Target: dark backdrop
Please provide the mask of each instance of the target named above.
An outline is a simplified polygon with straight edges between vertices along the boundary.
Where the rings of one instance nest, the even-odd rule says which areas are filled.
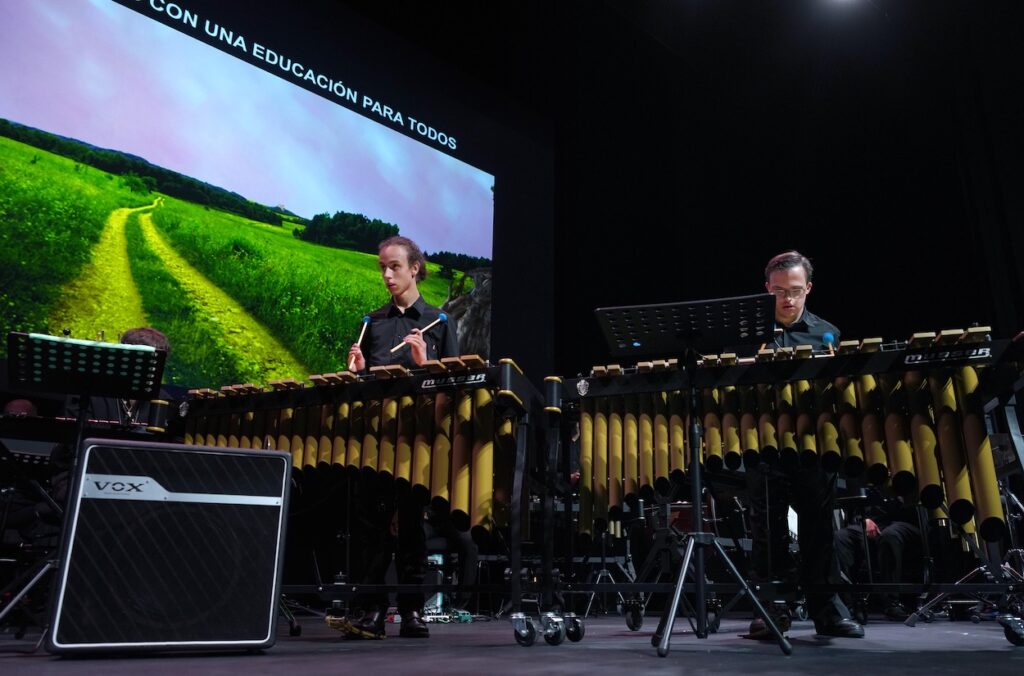
[[[559,328],[592,327],[587,306],[724,296],[759,290],[764,262],[776,252],[795,247],[812,257],[819,271],[809,306],[843,328],[845,337],[907,337],[912,331],[991,323],[1003,334],[1020,325],[1020,284],[1001,217],[1013,217],[994,193],[999,174],[1021,168],[994,164],[1002,142],[1019,144],[1019,126],[1005,119],[1005,128],[984,127],[1020,105],[1015,93],[998,89],[1019,81],[1020,12],[981,12],[965,3],[819,2],[646,2],[638,13],[621,9],[630,3],[612,3],[584,18],[576,37],[580,58],[570,95],[580,123],[563,127],[558,146],[560,195],[569,184],[580,184],[559,219],[557,261],[583,261],[580,275],[558,274],[559,306],[569,308],[573,319]],[[556,358],[563,369],[584,367],[603,357],[598,347],[582,351],[560,333]],[[606,114],[590,116],[585,111],[600,107]]]
[[[1018,2],[950,0],[672,0],[577,2],[478,3],[348,2],[344,3],[553,125],[555,166],[554,307],[554,370],[565,375],[608,360],[591,311],[599,305],[672,301],[759,291],[764,261],[782,249],[797,247],[812,257],[818,270],[809,306],[841,327],[845,337],[905,338],[912,332],[990,323],[1001,336],[1024,328],[1024,290],[1018,264],[1024,254],[1022,197],[1024,12]],[[545,338],[526,328],[515,339],[522,350]]]

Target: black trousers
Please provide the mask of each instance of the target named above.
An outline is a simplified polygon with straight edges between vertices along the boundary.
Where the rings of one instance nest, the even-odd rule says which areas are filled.
[[[762,463],[746,472],[747,485],[751,501],[750,524],[752,539],[752,578],[763,580],[791,577],[794,572],[802,585],[816,585],[841,582],[841,576],[834,543],[833,513],[835,498],[834,475],[827,475],[819,466],[786,468]],[[850,612],[838,595],[817,593],[806,595],[808,615],[818,623],[851,618]],[[795,567],[789,549],[788,509],[791,505],[798,516],[799,567]]]
[[[457,555],[459,564],[457,570],[459,587],[475,585],[478,576],[479,548],[473,540],[469,531],[462,531],[456,528],[447,514],[430,513],[427,522],[427,539],[439,538],[444,540],[447,551]],[[457,591],[454,600],[456,607],[463,607],[469,600],[469,594],[464,591]]]
[[[424,528],[424,505],[409,492],[400,492],[397,498],[390,490],[382,491],[373,485],[374,478],[363,480],[353,503],[353,527],[352,538],[353,554],[358,557],[362,574],[360,579],[363,584],[383,584],[390,564],[394,558],[399,584],[423,585],[426,563],[426,542]],[[397,598],[398,613],[404,616],[413,611],[423,612],[424,594],[420,591],[398,593]],[[365,593],[357,595],[352,604],[367,610],[386,610],[389,596],[385,593]]]
[[[903,522],[894,522],[880,529],[878,538],[869,542],[869,547],[876,551],[865,553],[863,543],[862,524],[852,524],[836,532],[835,545],[840,564],[849,577],[855,581],[857,577],[856,572],[863,564],[865,555],[876,554],[878,564],[873,566],[876,581],[882,583],[898,583],[908,581],[921,568],[922,546],[920,529],[914,524]],[[899,596],[895,594],[885,594],[886,602],[893,603],[899,601]]]

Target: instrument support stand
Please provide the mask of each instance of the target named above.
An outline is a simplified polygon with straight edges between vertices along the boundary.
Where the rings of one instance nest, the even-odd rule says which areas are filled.
[[[1011,553],[1018,550],[1007,551],[1007,561],[999,562],[997,550],[993,548],[986,557],[971,535],[965,532],[961,525],[949,519],[962,539],[968,546],[978,563],[976,567],[954,583],[954,585],[965,584],[980,576],[991,582],[1014,584],[1024,581],[1024,577],[1008,563]],[[1015,645],[1024,645],[1024,621],[1011,612],[1008,594],[1002,593],[997,596],[994,604],[998,611],[997,620],[1004,628],[1004,633],[1009,641]],[[903,623],[909,627],[914,627],[919,619],[930,617],[931,609],[950,596],[952,592],[943,592],[935,596],[911,614]],[[982,595],[971,593],[964,593],[984,604],[985,600]],[[950,514],[947,506],[944,502],[939,506],[948,519]]]

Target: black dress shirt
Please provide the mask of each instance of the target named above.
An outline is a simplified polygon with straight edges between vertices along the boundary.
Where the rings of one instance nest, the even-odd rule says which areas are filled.
[[[367,367],[396,364],[412,369],[418,368],[413,359],[411,347],[404,347],[393,354],[390,350],[415,328],[421,329],[437,319],[441,312],[438,308],[428,305],[421,296],[403,313],[392,301],[369,314],[370,322],[361,346]],[[446,321],[440,322],[423,334],[426,345],[427,360],[432,360],[459,355],[455,320],[449,317]]]
[[[837,347],[840,339],[840,331],[836,326],[812,313],[805,308],[800,318],[788,327],[776,326],[783,329],[782,335],[777,337],[773,342],[769,343],[768,347],[795,347],[799,345],[811,345],[817,350],[828,348],[823,338],[827,332],[833,335],[833,344]]]

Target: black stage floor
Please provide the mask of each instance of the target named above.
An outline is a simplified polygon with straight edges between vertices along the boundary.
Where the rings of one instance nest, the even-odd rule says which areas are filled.
[[[372,676],[411,674],[570,674],[632,676],[655,674],[815,674],[955,674],[959,676],[992,676],[996,674],[1024,674],[1024,647],[1011,646],[998,623],[939,620],[913,628],[879,620],[868,625],[865,639],[828,639],[815,637],[811,622],[795,622],[788,634],[793,644],[793,656],[784,657],[775,643],[740,639],[750,620],[725,618],[719,632],[702,641],[691,636],[686,619],[680,619],[669,656],[660,659],[649,642],[656,620],[649,616],[641,632],[630,632],[619,616],[588,619],[582,642],[550,646],[541,639],[531,647],[517,646],[508,620],[432,625],[430,640],[398,639],[398,625],[389,625],[386,641],[347,641],[314,618],[303,618],[303,635],[291,638],[283,622],[276,646],[260,654],[173,655],[78,659],[52,657],[43,652],[29,655],[0,652],[0,674],[105,674],[226,674],[307,676],[311,674],[357,673]],[[8,636],[1,636],[0,650],[9,650],[19,645]]]

